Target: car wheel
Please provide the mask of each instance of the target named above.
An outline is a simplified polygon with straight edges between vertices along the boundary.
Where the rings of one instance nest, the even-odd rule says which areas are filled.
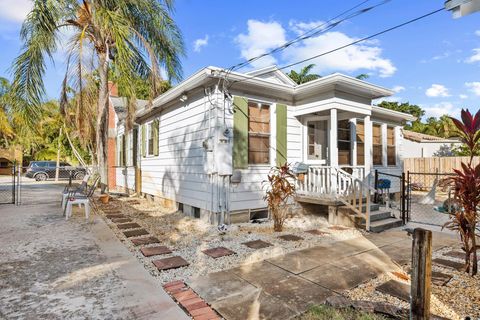
[[[83,180],[85,176],[86,175],[82,172],[79,172],[75,174],[74,178],[77,180]]]
[[[38,181],[45,181],[49,178],[48,177],[46,173],[39,173],[35,175],[35,180]]]

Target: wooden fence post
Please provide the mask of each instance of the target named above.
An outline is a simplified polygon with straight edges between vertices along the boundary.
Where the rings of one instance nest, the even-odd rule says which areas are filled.
[[[431,265],[432,243],[432,232],[421,228],[415,228],[413,237],[412,260],[411,294],[411,315],[410,319],[429,319],[430,317],[431,276]]]

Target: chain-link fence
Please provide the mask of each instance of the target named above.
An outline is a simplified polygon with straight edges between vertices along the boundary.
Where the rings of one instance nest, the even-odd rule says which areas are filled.
[[[0,204],[14,204],[16,195],[16,166],[0,166]]]
[[[446,180],[454,174],[438,173],[407,172],[407,204],[409,215],[409,221],[425,224],[443,226],[449,219],[449,213],[455,205],[453,198],[453,191]]]

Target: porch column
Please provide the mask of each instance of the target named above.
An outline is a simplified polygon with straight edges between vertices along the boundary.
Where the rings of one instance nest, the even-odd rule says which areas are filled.
[[[382,143],[382,164],[385,168],[386,167],[388,162],[387,147],[387,125],[388,124],[384,123],[381,125]]]
[[[334,167],[338,166],[338,140],[337,136],[338,132],[337,128],[338,124],[337,113],[337,109],[331,109],[330,112],[330,126],[329,139],[330,137],[329,146],[329,158],[330,166],[334,166]]]
[[[365,116],[364,119],[365,140],[364,147],[364,153],[365,171],[365,175],[366,177],[370,174],[372,166],[372,161],[373,153],[372,155],[373,147],[373,139],[372,135],[373,133],[372,127],[372,123],[370,119],[370,116]]]
[[[356,131],[356,118],[352,118],[351,120],[350,118],[350,131],[351,151],[351,157],[350,161],[352,166],[356,166],[357,164],[357,150]]]

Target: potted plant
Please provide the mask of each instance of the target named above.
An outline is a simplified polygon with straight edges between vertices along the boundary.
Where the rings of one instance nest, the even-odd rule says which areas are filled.
[[[295,194],[295,175],[291,170],[289,164],[286,163],[280,167],[276,166],[271,168],[268,176],[268,180],[263,182],[267,187],[266,193],[264,199],[267,203],[267,205],[274,222],[274,232],[282,232],[284,222],[287,216],[289,200],[293,198]]]
[[[480,204],[480,164],[476,166],[473,165],[473,157],[479,153],[480,149],[480,109],[474,117],[468,110],[462,110],[461,115],[461,120],[451,118],[458,130],[470,158],[468,163],[461,163],[461,169],[454,169],[456,175],[450,178],[445,179],[444,183],[448,183],[452,185],[454,190],[454,196],[458,205],[452,207],[451,219],[443,226],[459,233],[462,243],[462,248],[465,252],[465,257],[466,271],[473,275],[477,274],[478,269],[477,250],[480,246],[477,243],[477,223],[479,215],[478,209]]]

